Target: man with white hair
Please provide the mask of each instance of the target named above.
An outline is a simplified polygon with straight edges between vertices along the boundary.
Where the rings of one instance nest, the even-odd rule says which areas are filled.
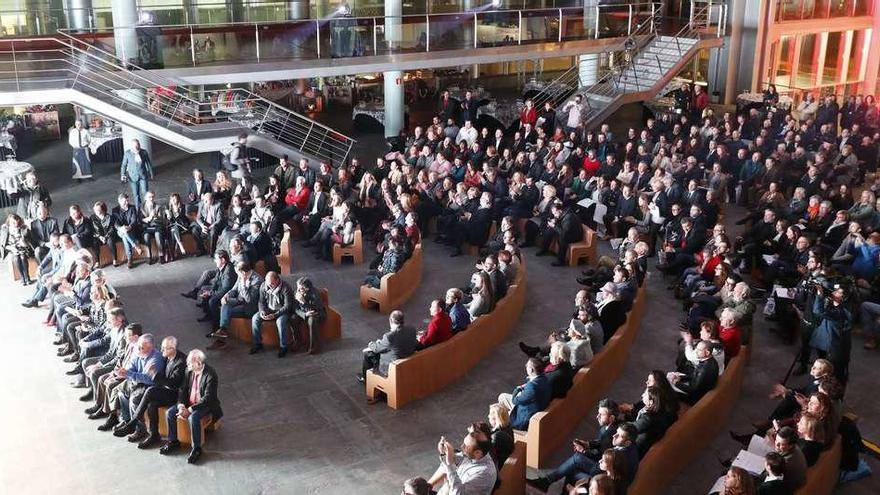
[[[133,403],[130,419],[124,428],[130,429],[135,427],[142,430],[144,428],[143,415],[146,411],[149,422],[149,435],[137,444],[139,449],[146,449],[160,443],[158,411],[159,407],[168,407],[175,404],[186,372],[186,354],[178,350],[178,342],[176,337],[168,336],[163,339],[161,345],[161,353],[165,363],[164,372],[156,375],[154,379],[154,385],[147,388],[142,398],[135,408]]]
[[[118,396],[119,412],[121,421],[120,426],[114,429],[114,436],[118,437],[129,436],[128,441],[136,444],[147,437],[145,425],[136,421],[132,421],[131,413],[140,403],[147,389],[155,384],[155,378],[165,372],[165,361],[163,356],[155,347],[155,337],[151,334],[147,333],[140,336],[137,343],[137,355],[128,367],[119,369],[116,374],[127,379]]]
[[[178,403],[167,410],[168,434],[168,440],[158,453],[168,455],[180,449],[181,445],[177,436],[177,417],[184,419],[189,423],[192,443],[192,449],[187,459],[187,463],[194,464],[199,459],[202,453],[201,444],[201,420],[206,417],[210,417],[214,423],[219,420],[223,414],[218,395],[219,380],[216,371],[210,366],[205,363],[206,358],[204,352],[198,349],[193,349],[187,356],[187,371],[178,395]]]

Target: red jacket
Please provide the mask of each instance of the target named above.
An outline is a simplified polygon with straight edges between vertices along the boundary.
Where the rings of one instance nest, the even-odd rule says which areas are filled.
[[[583,169],[587,171],[587,172],[590,177],[594,176],[601,166],[601,162],[595,158],[592,159],[588,156],[586,156],[583,161]]]
[[[451,318],[445,311],[441,311],[433,317],[429,323],[426,331],[419,340],[422,347],[428,347],[448,340],[453,337]]]
[[[742,342],[740,329],[735,325],[727,328],[721,327],[719,330],[719,338],[722,342],[725,353],[725,360],[728,361],[737,355],[740,349]]]
[[[309,202],[311,191],[307,186],[304,186],[298,193],[295,188],[288,188],[284,201],[287,206],[295,205],[299,211],[305,211]]]
[[[523,108],[520,113],[520,120],[522,125],[530,124],[534,127],[536,123],[537,119],[537,111],[533,106],[531,109]]]

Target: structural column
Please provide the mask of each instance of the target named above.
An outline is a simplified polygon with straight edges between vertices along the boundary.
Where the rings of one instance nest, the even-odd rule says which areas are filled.
[[[293,30],[292,39],[289,40],[291,50],[291,54],[294,59],[298,59],[302,58],[303,52],[303,46],[306,41],[304,38],[310,30],[311,26],[299,26]],[[287,20],[304,20],[309,18],[309,4],[308,0],[291,0],[287,2]]]
[[[479,35],[474,25],[473,19],[471,16],[464,24],[465,39],[468,45],[467,48],[473,47],[474,37]],[[492,3],[488,0],[485,0],[485,3],[481,4],[481,0],[463,0],[463,11],[471,13],[481,10],[495,9],[495,7],[480,8],[487,3]],[[471,66],[470,75],[471,79],[475,79],[479,78],[480,67],[478,63]]]
[[[743,31],[746,7],[746,0],[731,0],[732,5],[730,38],[728,44],[728,54],[724,101],[724,105],[730,105],[734,103],[737,95],[737,81],[743,41]]]
[[[133,58],[136,63],[138,56],[138,43],[137,32],[135,27],[138,21],[138,12],[136,0],[111,0],[113,26],[121,26],[114,29],[114,40],[117,57],[126,63]],[[151,140],[149,136],[137,130],[123,124],[123,144],[126,149],[130,147],[132,139],[138,139],[143,150],[151,151]],[[132,90],[118,91],[119,95],[131,102],[134,107],[146,108],[144,90]]]
[[[393,137],[399,135],[404,126],[404,116],[405,112],[403,71],[385,71],[384,75],[384,128],[386,137]],[[397,48],[402,40],[402,0],[385,0],[385,36],[390,48]]]
[[[598,81],[598,77],[600,61],[600,54],[596,53],[578,55],[578,81],[579,87],[590,87]],[[598,13],[597,9],[598,5],[598,0],[584,0],[584,15],[585,31],[595,29]]]
[[[89,30],[92,26],[90,16],[91,16],[92,0],[66,0],[66,7],[68,22],[68,26],[69,30],[82,31]]]

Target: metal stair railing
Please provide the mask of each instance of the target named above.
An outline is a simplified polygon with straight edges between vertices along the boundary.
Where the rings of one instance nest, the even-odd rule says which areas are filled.
[[[582,121],[586,122],[599,113],[617,98],[621,96],[625,91],[621,91],[621,81],[628,78],[627,74],[631,71],[634,77],[637,92],[643,91],[641,82],[638,77],[641,62],[650,63],[647,58],[643,60],[639,56],[645,53],[644,48],[648,47],[659,35],[655,29],[647,34],[649,38],[640,51],[635,53],[619,68],[610,70],[593,85],[575,90],[566,95],[566,100],[581,94],[586,105],[582,117]],[[723,25],[726,21],[726,5],[707,3],[709,4],[692,11],[689,21],[674,35],[662,35],[672,38],[675,42],[675,49],[678,57],[682,57],[693,47],[692,43],[682,47],[681,39],[697,39],[711,27],[712,11],[718,8],[718,27],[715,36],[721,36],[725,33]],[[572,72],[576,75],[579,71],[577,65],[548,85],[549,88],[572,79]],[[622,44],[608,50],[612,52],[626,51],[627,47]],[[660,69],[661,79],[669,69],[664,70],[660,61],[659,56],[655,56]],[[591,101],[590,96],[603,102],[603,106],[597,108]],[[653,84],[645,86],[644,90],[650,89]],[[623,81],[624,84],[632,84],[627,81]],[[660,24],[655,20],[654,24]],[[542,100],[547,101],[549,97]]]
[[[536,108],[540,108],[548,101],[559,103],[563,96],[567,99],[578,93],[580,74],[579,65],[576,64],[545,86],[544,90],[532,98]],[[647,16],[643,21],[635,25],[625,40],[603,51],[613,53],[626,51],[633,41],[646,38],[648,43],[653,38],[662,18],[661,8],[653,7],[651,11],[645,12]],[[598,80],[606,82],[611,80],[610,72]],[[588,100],[586,105],[590,105]]]
[[[197,93],[177,87],[176,83],[130,63],[124,63],[113,54],[64,33],[52,38],[0,41],[0,90],[72,89],[113,104],[119,108],[193,139],[229,135],[247,130],[269,138],[301,152],[337,164],[344,162],[350,153],[355,141],[319,123],[243,89]]]

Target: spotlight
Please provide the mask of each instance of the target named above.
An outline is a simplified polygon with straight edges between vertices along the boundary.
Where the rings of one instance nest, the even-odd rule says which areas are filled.
[[[495,8],[500,8],[502,5],[502,0],[492,0],[491,5]]]

